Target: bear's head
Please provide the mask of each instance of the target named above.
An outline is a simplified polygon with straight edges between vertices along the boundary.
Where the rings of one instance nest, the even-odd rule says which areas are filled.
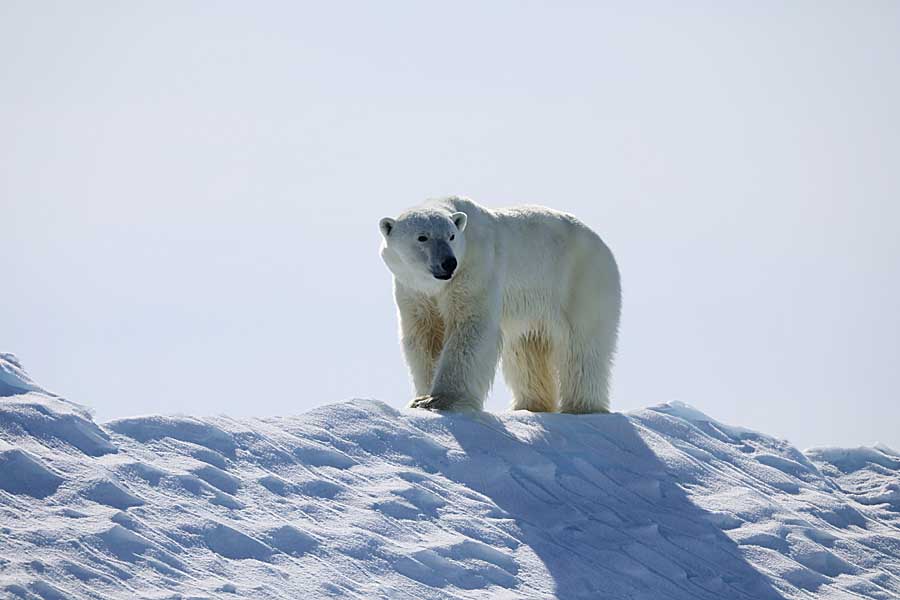
[[[406,286],[427,293],[435,293],[450,281],[458,271],[465,255],[465,230],[468,216],[462,212],[452,212],[430,208],[407,211],[395,219],[386,217],[380,220],[380,229],[384,239],[381,251],[382,258],[397,279]]]

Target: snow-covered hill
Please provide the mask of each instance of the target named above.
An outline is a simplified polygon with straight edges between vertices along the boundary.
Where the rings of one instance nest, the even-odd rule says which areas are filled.
[[[141,416],[97,425],[83,408],[41,390],[11,355],[0,356],[0,595],[16,598],[553,598],[647,599],[900,598],[900,457],[888,448],[820,449],[804,454],[780,440],[719,423],[684,405],[668,404],[627,414],[581,416],[525,413],[450,415],[394,409],[378,401],[356,400],[289,417],[248,419]]]

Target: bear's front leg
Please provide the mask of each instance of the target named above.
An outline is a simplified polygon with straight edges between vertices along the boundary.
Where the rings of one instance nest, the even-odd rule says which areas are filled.
[[[416,394],[423,395],[430,391],[438,359],[444,344],[444,325],[434,300],[422,294],[411,291],[400,284],[395,282],[395,297],[399,311],[402,348],[413,379]]]
[[[445,344],[439,359],[430,393],[413,400],[409,407],[442,410],[481,410],[493,379],[499,359],[500,345],[499,311],[485,311],[479,315],[468,314],[464,320],[452,320],[447,330]]]

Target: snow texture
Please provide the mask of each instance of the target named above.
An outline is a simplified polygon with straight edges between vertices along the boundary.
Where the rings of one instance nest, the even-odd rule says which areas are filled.
[[[41,392],[50,395],[46,390],[44,390],[33,381],[22,368],[18,359],[14,354],[8,353],[0,353],[0,397],[20,394],[29,391]]]
[[[84,410],[39,388],[8,355],[0,355],[4,399],[0,400],[0,597],[39,599],[76,598],[573,598],[636,599],[899,598],[900,586],[900,456],[889,448],[815,449],[804,454],[783,441],[718,422],[685,405],[672,403],[627,414],[581,415],[514,413],[445,414],[392,408],[377,401],[359,400],[327,406],[300,416],[248,419],[145,416],[97,425]]]

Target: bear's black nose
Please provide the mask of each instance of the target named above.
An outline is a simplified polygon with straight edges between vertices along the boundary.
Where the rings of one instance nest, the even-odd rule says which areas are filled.
[[[452,256],[444,259],[441,263],[441,267],[447,275],[451,275],[457,266],[457,260]]]

